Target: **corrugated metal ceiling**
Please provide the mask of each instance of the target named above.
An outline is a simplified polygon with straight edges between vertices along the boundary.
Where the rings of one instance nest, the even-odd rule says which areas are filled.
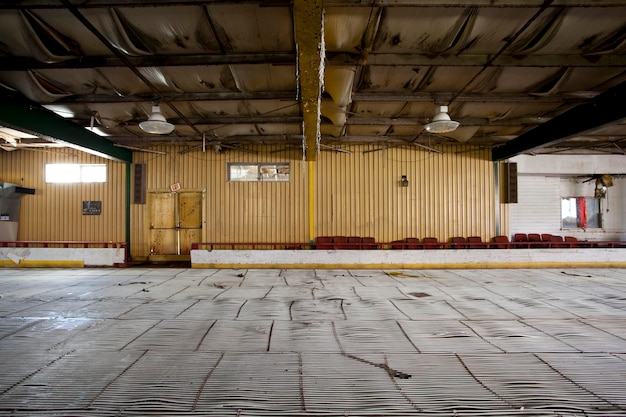
[[[423,143],[461,142],[478,146],[497,147],[626,81],[626,1],[475,1],[454,3],[439,1],[353,1],[324,1],[324,89],[320,94],[321,144],[341,146],[353,143],[372,143],[399,146]],[[310,38],[296,39],[293,4],[286,1],[67,1],[24,0],[19,3],[0,1],[0,83],[84,127],[92,124],[114,144],[141,147],[174,142],[197,146],[205,135],[218,142],[242,147],[259,142],[278,146],[300,144],[303,140],[303,73],[298,69],[297,53]],[[618,116],[607,129],[594,129],[531,151],[625,153],[626,124]],[[160,103],[164,116],[177,127],[171,135],[151,136],[139,130],[138,123],[148,118],[155,103]],[[423,126],[434,117],[438,105],[448,105],[451,118],[460,122],[462,127],[448,134],[428,135]],[[310,20],[310,24],[320,26],[323,22]]]

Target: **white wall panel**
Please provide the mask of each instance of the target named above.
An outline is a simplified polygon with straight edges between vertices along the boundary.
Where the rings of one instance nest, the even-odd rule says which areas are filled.
[[[592,175],[606,173],[619,174],[626,171],[626,156],[614,155],[565,155],[553,156],[541,155],[535,156],[521,155],[511,160],[518,163],[518,175],[519,204],[510,204],[510,233],[545,233],[574,236],[580,239],[597,240],[626,240],[626,227],[623,222],[626,217],[626,182],[621,175],[615,175],[614,186],[608,189],[607,196],[602,202],[603,229],[561,229],[560,203],[561,197],[593,197],[595,181],[588,181]]]
[[[561,234],[561,208],[560,204],[561,186],[561,180],[557,177],[548,177],[537,175],[520,175],[518,178],[518,204],[510,204],[510,233],[538,233]]]

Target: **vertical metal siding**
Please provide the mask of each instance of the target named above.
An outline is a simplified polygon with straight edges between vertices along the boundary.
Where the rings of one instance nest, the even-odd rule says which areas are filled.
[[[434,236],[441,240],[447,240],[453,236],[480,235],[484,240],[492,238],[495,229],[494,188],[494,174],[489,150],[479,150],[473,147],[460,145],[445,147],[443,155],[416,148],[393,148],[371,152],[375,146],[354,146],[350,148],[353,154],[324,152],[319,155],[316,173],[316,235],[373,236],[379,241],[388,241],[410,237]],[[401,175],[407,175],[410,187],[400,187]]]
[[[495,206],[494,173],[489,151],[463,145],[445,147],[443,155],[416,148],[395,148],[365,153],[375,146],[350,146],[351,153],[321,152],[314,168],[314,235],[371,236],[382,242],[405,238],[433,236],[445,241],[454,236],[480,235],[485,241],[495,234]],[[147,190],[168,190],[171,184],[180,183],[183,190],[205,191],[202,242],[304,242],[309,240],[309,187],[308,168],[299,151],[270,152],[276,148],[259,148],[258,154],[229,150],[218,154],[211,148],[180,154],[187,147],[165,146],[157,149],[167,154],[134,152],[134,163],[146,163]],[[36,196],[24,196],[19,238],[25,240],[124,240],[125,164],[108,161],[72,150],[49,152],[17,151],[0,155],[0,179],[38,189]],[[108,164],[108,180],[107,184],[44,184],[43,164],[54,162],[102,163]],[[291,162],[291,181],[283,183],[227,182],[227,166],[228,162]],[[149,256],[145,205],[131,204],[131,257],[138,258]],[[82,200],[102,200],[103,204],[102,216],[82,216],[81,205]],[[508,205],[500,205],[501,230],[508,230]],[[409,187],[400,187],[400,175],[407,175]]]
[[[289,151],[270,153],[267,148],[259,150],[257,154],[233,150],[217,153],[209,146],[205,153],[201,150],[180,154],[186,147],[171,146],[154,149],[168,153],[164,155],[135,152],[133,157],[135,163],[146,163],[147,190],[167,190],[173,183],[179,183],[184,190],[206,190],[203,211],[204,222],[201,241],[206,242],[308,242],[308,181],[306,169],[299,152]],[[291,166],[291,180],[287,182],[227,182],[227,163],[243,163],[247,162],[262,163],[290,162]],[[149,256],[145,233],[145,210],[142,205],[133,205],[131,213],[132,245],[131,254],[136,257]]]
[[[35,195],[25,195],[21,200],[18,239],[23,240],[70,241],[110,241],[121,242],[125,241],[125,165],[70,149],[57,149],[47,151],[33,150],[20,150],[12,152],[2,152],[0,159],[0,180],[36,189]],[[46,184],[44,176],[44,166],[49,163],[107,164],[107,182],[88,184]],[[82,215],[82,201],[88,200],[102,201],[102,215]]]

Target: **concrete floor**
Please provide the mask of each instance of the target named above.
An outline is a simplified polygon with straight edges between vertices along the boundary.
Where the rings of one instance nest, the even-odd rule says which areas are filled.
[[[379,270],[229,270],[153,268],[95,269],[0,269],[0,416],[390,416],[626,416],[626,269],[385,271]]]

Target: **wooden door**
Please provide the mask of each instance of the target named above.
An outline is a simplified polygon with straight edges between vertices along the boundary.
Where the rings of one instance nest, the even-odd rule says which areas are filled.
[[[187,191],[177,192],[178,199],[179,228],[180,255],[189,255],[192,243],[201,241],[202,232],[202,209],[203,195],[201,192]]]
[[[150,259],[169,258],[180,256],[189,256],[192,243],[201,241],[202,232],[202,211],[203,193],[198,191],[180,191],[176,192],[162,191],[149,191],[148,196],[148,218],[149,224],[148,231],[149,235],[148,240],[150,247]]]

